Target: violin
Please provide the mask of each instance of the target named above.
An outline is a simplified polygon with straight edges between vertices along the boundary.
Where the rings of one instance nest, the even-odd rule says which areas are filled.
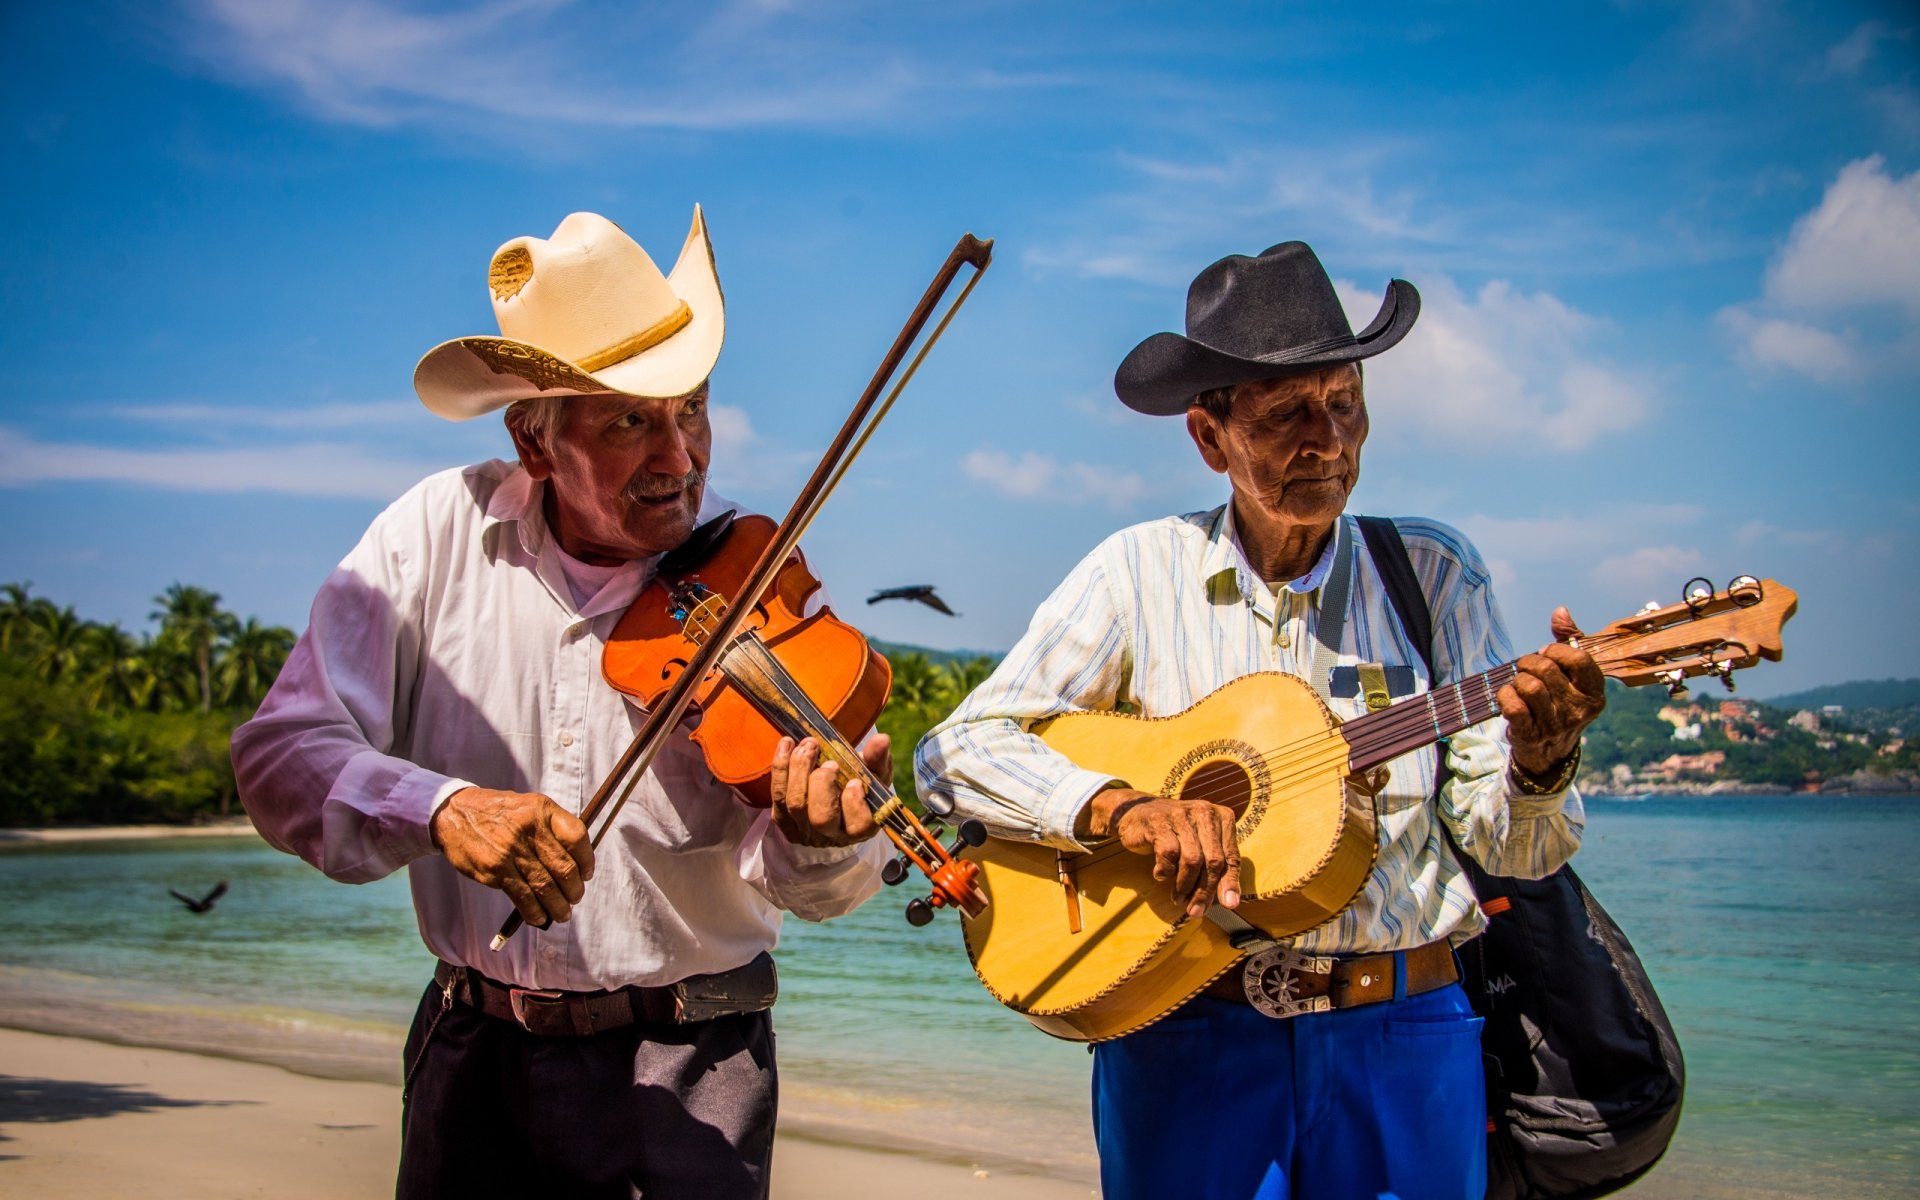
[[[910,923],[927,924],[938,908],[951,907],[971,918],[984,911],[987,898],[975,882],[978,865],[957,858],[963,848],[984,842],[984,826],[964,821],[951,848],[941,842],[860,756],[853,741],[875,726],[890,689],[891,666],[857,629],[839,620],[829,607],[807,612],[820,586],[797,550],[791,553],[706,677],[691,685],[700,721],[691,736],[716,778],[735,787],[751,805],[771,806],[770,766],[779,738],[814,738],[821,747],[821,763],[837,767],[839,788],[858,778],[875,821],[901,851],[886,873],[887,882],[898,883],[916,866],[933,882],[931,894],[906,906]],[[618,622],[603,651],[603,674],[609,684],[651,709],[677,681],[709,638],[778,530],[770,518],[726,513],[696,530],[688,546],[663,559],[660,570]]]
[[[964,846],[982,844],[986,830],[977,822],[961,822],[959,842],[946,848],[894,793],[890,782],[874,778],[848,739],[872,727],[890,687],[890,670],[851,627],[803,616],[807,599],[820,586],[797,560],[797,541],[958,311],[991,261],[992,242],[966,234],[956,242],[784,519],[768,536],[749,536],[708,568],[708,550],[721,551],[727,531],[710,522],[659,564],[664,596],[647,590],[618,626],[660,635],[630,639],[655,649],[610,652],[602,666],[610,681],[645,688],[655,697],[631,743],[579,815],[597,847],[653,760],[699,696],[703,698],[700,742],[717,777],[734,783],[751,802],[770,804],[770,763],[779,736],[812,737],[822,746],[822,762],[839,766],[842,780],[861,779],[877,822],[901,852],[882,877],[897,884],[916,866],[933,881],[933,893],[906,908],[910,923],[926,925],[937,907],[952,907],[969,918],[986,910],[986,897],[975,881],[978,867],[955,857]],[[876,410],[875,404],[960,271],[970,265],[974,272]],[[493,937],[490,949],[499,951],[524,922],[516,910]],[[679,629],[670,635],[657,622],[668,615]],[[669,680],[656,694],[643,679]],[[794,662],[810,678],[805,685],[795,677]],[[765,728],[756,730],[747,712],[757,713]],[[935,816],[950,815],[950,802],[941,802]],[[738,564],[750,559],[752,568],[741,575]],[[784,659],[774,644],[792,649]]]

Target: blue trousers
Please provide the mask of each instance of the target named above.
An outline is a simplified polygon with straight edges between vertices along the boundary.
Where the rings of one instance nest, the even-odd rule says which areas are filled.
[[[1167,1019],[1121,1039],[1095,1046],[1093,1116],[1105,1200],[1430,1200],[1483,1200],[1486,1178],[1485,1104],[1478,1020],[1457,983],[1419,996],[1279,1020],[1230,1001],[1199,997]]]

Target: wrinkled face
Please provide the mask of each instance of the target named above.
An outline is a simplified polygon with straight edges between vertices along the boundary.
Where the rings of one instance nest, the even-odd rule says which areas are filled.
[[[672,398],[646,398],[615,394],[569,398],[545,436],[535,438],[511,419],[508,424],[523,464],[534,479],[547,481],[546,515],[564,550],[582,561],[604,564],[650,556],[678,547],[693,530],[702,499],[711,446],[706,383],[689,394]]]
[[[1223,421],[1198,407],[1188,409],[1189,430],[1208,466],[1230,478],[1239,509],[1280,530],[1325,528],[1339,517],[1358,478],[1360,450],[1369,429],[1359,369],[1353,364],[1344,364],[1315,373],[1249,382],[1235,386],[1229,417]]]

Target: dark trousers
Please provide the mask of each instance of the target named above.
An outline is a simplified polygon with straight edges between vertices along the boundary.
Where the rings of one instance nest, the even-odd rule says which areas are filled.
[[[768,1194],[777,1092],[770,1013],[741,1014],[685,1025],[643,1023],[584,1038],[543,1038],[457,1002],[443,1009],[441,989],[429,985],[405,1045],[405,1066],[412,1076],[403,1097],[402,1148],[396,1194],[401,1199],[524,1195],[660,1200],[763,1200]]]

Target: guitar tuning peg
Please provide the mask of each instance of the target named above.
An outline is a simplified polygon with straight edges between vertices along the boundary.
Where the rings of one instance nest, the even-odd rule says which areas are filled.
[[[1729,598],[1737,607],[1750,607],[1759,604],[1764,597],[1764,590],[1759,580],[1750,575],[1741,575],[1735,577],[1729,584],[1727,589]]]
[[[1649,600],[1639,611],[1639,615],[1648,615],[1659,611],[1663,606],[1656,600]]]
[[[1736,691],[1733,675],[1734,666],[1730,660],[1718,660],[1712,666],[1712,673],[1719,678],[1729,693]]]
[[[1706,607],[1713,599],[1715,594],[1711,581],[1703,577],[1696,577],[1689,580],[1683,589],[1683,601],[1694,616],[1700,616]]]
[[[1668,694],[1670,699],[1685,699],[1689,694],[1689,690],[1685,682],[1685,674],[1683,670],[1677,668],[1658,673],[1657,678],[1668,685]]]

